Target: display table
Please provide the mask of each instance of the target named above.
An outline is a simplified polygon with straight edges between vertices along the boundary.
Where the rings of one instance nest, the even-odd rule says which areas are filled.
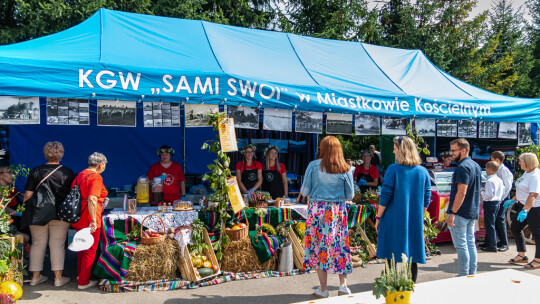
[[[540,277],[534,275],[526,272],[509,269],[484,273],[471,277],[458,277],[416,284],[410,300],[411,303],[436,303],[440,304],[471,303],[537,303],[535,291],[540,285]],[[382,297],[377,300],[373,295],[371,291],[346,296],[332,297],[325,299],[300,302],[304,304],[311,303],[311,304],[336,303],[351,304],[355,303],[372,304],[378,304],[385,303],[385,299]]]

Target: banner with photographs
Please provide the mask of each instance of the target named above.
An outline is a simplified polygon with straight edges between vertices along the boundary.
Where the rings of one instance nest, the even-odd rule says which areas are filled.
[[[518,146],[532,145],[531,134],[531,123],[518,123]]]
[[[295,129],[296,132],[311,133],[322,134],[323,128],[323,113],[321,112],[297,111],[296,110]]]
[[[328,113],[326,123],[326,132],[330,134],[337,134],[352,135],[352,114],[351,114]]]
[[[380,135],[380,118],[376,116],[356,115],[355,118],[355,135]]]
[[[235,128],[252,129],[259,129],[259,108],[252,107],[236,106],[228,106],[228,116],[234,119],[234,124]]]
[[[53,98],[47,97],[47,125],[89,125],[89,101],[86,99]]]
[[[419,135],[423,137],[434,137],[436,134],[436,123],[435,119],[429,119],[415,118],[414,121],[415,129],[418,135]]]
[[[147,102],[143,102],[143,107],[144,127],[180,127],[180,105],[176,103]]]
[[[461,120],[459,121],[458,122],[458,135],[459,137],[468,138],[477,138],[477,123],[476,121],[466,120]]]
[[[0,124],[40,124],[40,116],[39,97],[30,97],[8,96],[0,96]]]
[[[103,100],[97,100],[97,126],[115,126],[136,127],[136,101],[125,101]]]
[[[498,125],[497,122],[489,121],[480,121],[479,123],[478,130],[478,134],[479,138],[497,138],[497,129]]]
[[[292,110],[276,109],[272,109],[268,108],[263,111],[263,129],[267,130],[282,131],[292,132]]]
[[[439,120],[437,122],[437,136],[440,137],[457,137],[458,132],[457,129],[457,121]]]
[[[213,114],[219,112],[219,105],[203,104],[185,104],[185,123],[186,127],[209,127],[208,122],[209,118],[208,117],[209,114]]]
[[[500,122],[499,125],[498,137],[500,138],[511,139],[516,139],[517,137],[517,123],[511,122]]]
[[[408,123],[408,119],[406,118],[383,118],[382,127],[382,134],[387,135],[406,135],[406,127]]]

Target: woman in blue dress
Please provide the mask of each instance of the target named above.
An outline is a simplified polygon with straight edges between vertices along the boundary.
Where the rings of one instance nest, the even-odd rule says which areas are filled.
[[[394,152],[396,159],[396,163],[389,166],[386,173],[379,202],[379,207],[376,218],[376,227],[378,232],[377,253],[378,258],[391,259],[393,254],[397,259],[404,253],[408,258],[412,258],[411,272],[413,281],[417,280],[418,268],[417,263],[426,264],[423,224],[423,216],[430,202],[431,194],[429,174],[425,168],[420,166],[421,161],[415,145],[411,139],[405,136],[394,137]]]

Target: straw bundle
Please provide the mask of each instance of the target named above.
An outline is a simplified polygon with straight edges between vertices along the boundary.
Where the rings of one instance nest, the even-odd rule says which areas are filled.
[[[153,280],[172,279],[179,277],[179,271],[180,249],[176,240],[166,239],[165,241],[159,244],[149,245],[140,244],[136,249],[131,263],[125,278],[125,280],[131,281],[144,282]]]
[[[277,254],[264,264],[260,263],[254,249],[253,249],[250,238],[246,238],[239,241],[231,241],[228,246],[224,248],[224,255],[221,261],[222,271],[237,273],[240,272],[259,271],[268,270],[276,270],[278,263]]]

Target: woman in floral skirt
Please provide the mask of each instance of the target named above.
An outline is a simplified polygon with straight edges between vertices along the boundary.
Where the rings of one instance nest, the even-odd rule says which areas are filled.
[[[351,293],[346,283],[347,274],[351,273],[352,269],[347,221],[347,212],[345,201],[352,199],[354,194],[354,183],[352,174],[344,158],[342,148],[338,139],[333,136],[327,136],[320,143],[318,159],[311,162],[306,170],[304,181],[301,188],[301,195],[309,198],[308,213],[304,241],[304,265],[306,270],[316,269],[319,277],[320,287],[315,291],[315,296],[321,298],[330,297],[327,288],[327,272],[339,274],[340,284],[338,295],[343,295]]]

